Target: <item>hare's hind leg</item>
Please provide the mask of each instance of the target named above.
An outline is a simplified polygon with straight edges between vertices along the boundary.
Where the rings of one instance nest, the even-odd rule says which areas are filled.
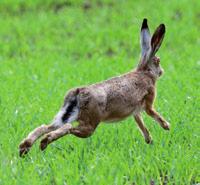
[[[40,149],[43,150],[47,147],[47,145],[63,136],[67,134],[69,134],[69,130],[73,127],[72,126],[70,123],[66,123],[65,125],[60,128],[45,135],[43,139],[41,140],[40,145]]]
[[[76,120],[78,115],[78,101],[77,96],[79,92],[79,89],[75,89],[70,91],[69,92],[65,98],[65,100],[64,104],[59,111],[50,125],[42,125],[31,132],[26,139],[23,140],[19,146],[19,152],[20,156],[24,155],[24,154],[28,153],[28,152],[33,144],[37,139],[43,135],[55,130],[59,128],[65,124],[66,122],[70,123]]]
[[[76,137],[85,138],[90,137],[92,135],[96,128],[98,124],[87,124],[89,125],[85,124],[81,124],[77,127],[71,128],[70,133],[71,134],[75,135]]]
[[[19,147],[19,153],[20,157],[21,157],[29,152],[29,151],[31,147],[38,138],[45,134],[54,130],[55,130],[61,126],[53,124],[47,125],[45,125],[44,124],[36,128],[31,132],[29,134],[20,144]]]
[[[150,134],[148,130],[145,126],[141,115],[140,114],[139,112],[138,114],[134,115],[135,120],[139,128],[145,139],[146,143],[152,143],[152,139]]]
[[[82,138],[86,138],[92,135],[97,125],[98,124],[83,124],[83,122],[76,127],[72,127],[72,125],[68,123],[63,126],[60,128],[56,130],[51,132],[44,137],[41,141],[40,148],[42,150],[46,149],[47,146],[54,141],[68,134],[72,134],[78,137]]]

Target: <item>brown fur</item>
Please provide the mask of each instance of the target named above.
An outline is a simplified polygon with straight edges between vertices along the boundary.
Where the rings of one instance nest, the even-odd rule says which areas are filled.
[[[73,127],[69,123],[58,125],[53,124],[49,125],[43,125],[37,128],[32,132],[28,136],[19,146],[20,152],[20,156],[27,153],[35,141],[42,135],[46,134],[46,136],[42,139],[40,147],[42,151],[52,142],[67,134],[72,134],[78,137],[83,138],[91,136],[100,122],[110,122],[122,120],[132,114],[147,143],[151,143],[152,140],[149,132],[145,126],[140,113],[145,110],[147,114],[156,120],[164,129],[169,130],[169,124],[157,113],[153,107],[154,100],[156,95],[156,81],[163,71],[159,65],[160,59],[155,56],[156,51],[158,50],[164,37],[165,29],[163,24],[158,27],[153,36],[153,40],[151,40],[150,34],[148,29],[147,20],[144,20],[141,31],[141,36],[142,54],[140,63],[136,69],[123,75],[95,84],[70,90],[65,98],[64,104],[62,108],[70,103],[71,100],[77,98],[78,105],[73,105],[78,108],[78,116],[76,120],[80,123],[77,127]]]

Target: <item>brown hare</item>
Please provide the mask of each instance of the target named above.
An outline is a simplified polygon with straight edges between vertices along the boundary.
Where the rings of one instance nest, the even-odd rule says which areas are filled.
[[[50,125],[42,125],[34,130],[23,140],[19,146],[19,154],[22,156],[27,153],[35,141],[40,137],[44,135],[44,138],[41,140],[40,147],[42,151],[52,142],[67,134],[72,134],[78,137],[85,138],[91,136],[101,121],[102,122],[112,122],[119,121],[131,115],[133,116],[142,133],[144,136],[146,143],[151,143],[152,140],[149,132],[145,126],[140,112],[144,111],[158,122],[162,128],[169,130],[170,126],[168,122],[157,113],[153,106],[154,101],[156,94],[156,80],[162,75],[163,71],[160,65],[160,59],[155,56],[156,53],[160,47],[165,33],[165,24],[160,24],[151,37],[147,23],[147,19],[144,18],[141,29],[141,59],[136,69],[123,75],[98,83],[73,89],[68,92],[64,100],[64,103],[60,110],[55,117]],[[75,121],[79,122],[78,126],[74,127],[70,124]]]

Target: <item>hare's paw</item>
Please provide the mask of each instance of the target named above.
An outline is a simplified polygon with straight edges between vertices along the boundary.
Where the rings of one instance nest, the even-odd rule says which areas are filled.
[[[145,138],[145,142],[148,144],[153,144],[153,141],[151,136],[149,136]]]
[[[163,128],[166,130],[170,130],[170,124],[167,122],[166,121],[163,125]]]
[[[48,145],[51,141],[52,139],[51,134],[47,134],[41,141],[40,144],[40,148],[42,151],[45,150]]]
[[[19,146],[19,153],[20,157],[22,157],[29,152],[30,148],[31,148],[32,144],[31,140],[27,139],[26,139],[22,141]]]

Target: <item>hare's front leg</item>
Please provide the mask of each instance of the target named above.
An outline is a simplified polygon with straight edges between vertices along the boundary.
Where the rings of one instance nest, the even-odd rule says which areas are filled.
[[[29,134],[20,144],[19,147],[19,153],[20,157],[21,157],[29,152],[29,151],[31,147],[38,138],[42,136],[42,135],[52,131],[58,128],[60,126],[53,125],[55,124],[51,124],[49,125],[42,125],[36,128],[31,132]]]
[[[155,108],[149,108],[147,107],[145,111],[146,111],[147,114],[153,118],[154,118],[154,120],[158,122],[161,126],[163,128],[166,130],[170,130],[170,125],[163,117],[159,115],[160,114],[153,109]]]
[[[166,129],[164,130],[169,130],[170,128],[170,124],[161,116],[159,114],[153,107],[153,103],[155,98],[155,89],[151,89],[149,93],[146,97],[145,108],[146,113],[153,118],[154,118],[154,120],[158,122],[162,128]]]
[[[135,120],[139,128],[145,139],[146,143],[152,143],[152,139],[150,134],[148,130],[145,126],[141,115],[139,112],[138,114],[134,115]]]
[[[92,135],[97,125],[98,124],[90,124],[84,125],[86,124],[80,124],[76,127],[72,127],[72,125],[68,123],[66,124],[60,128],[56,130],[51,132],[44,137],[41,141],[40,145],[40,149],[42,150],[46,149],[47,146],[54,141],[68,134],[72,134],[78,137],[82,138],[86,138]]]

